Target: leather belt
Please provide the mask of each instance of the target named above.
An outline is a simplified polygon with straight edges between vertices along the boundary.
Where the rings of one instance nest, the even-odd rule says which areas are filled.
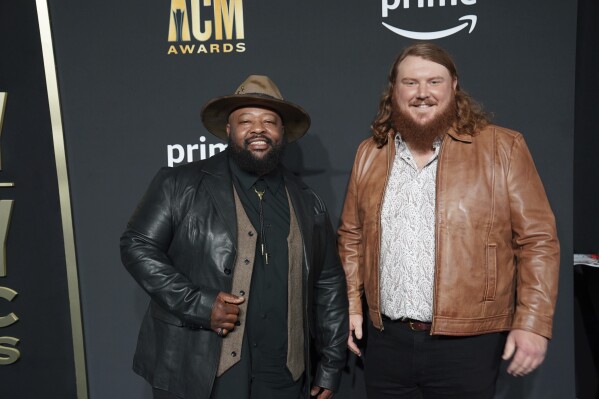
[[[424,322],[412,319],[406,318],[399,319],[395,320],[390,319],[387,315],[381,315],[384,322],[385,321],[395,323],[400,323],[405,325],[413,331],[422,332],[428,332],[431,330],[432,322]]]

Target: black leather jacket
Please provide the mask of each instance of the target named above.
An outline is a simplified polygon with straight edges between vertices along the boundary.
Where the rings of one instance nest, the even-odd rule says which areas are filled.
[[[209,159],[174,168],[164,168],[159,171],[134,213],[121,239],[121,262],[152,299],[141,326],[133,369],[155,387],[167,390],[183,398],[209,398],[214,381],[220,353],[221,339],[210,328],[210,319],[213,303],[219,291],[230,292],[236,253],[237,234],[231,176],[225,151]],[[312,384],[334,390],[338,388],[342,368],[345,362],[348,327],[348,309],[345,278],[336,250],[335,236],[324,204],[312,190],[288,172],[284,172],[285,184],[296,212],[304,244],[303,270],[305,358],[309,359],[311,343],[321,356],[314,370],[306,360],[307,388]]]

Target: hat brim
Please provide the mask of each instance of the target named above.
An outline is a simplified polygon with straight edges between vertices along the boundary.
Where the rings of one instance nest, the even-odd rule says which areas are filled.
[[[218,137],[226,141],[227,137],[226,127],[229,115],[236,109],[244,107],[257,107],[270,109],[278,113],[282,120],[285,128],[285,135],[288,142],[296,141],[306,133],[310,126],[311,120],[307,112],[299,106],[290,102],[269,97],[248,94],[246,95],[234,95],[219,97],[208,102],[203,108],[201,112],[202,122],[208,131]]]

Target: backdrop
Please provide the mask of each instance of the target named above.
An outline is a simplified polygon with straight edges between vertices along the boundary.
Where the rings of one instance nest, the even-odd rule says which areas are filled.
[[[399,50],[417,40],[431,40],[451,51],[459,68],[461,86],[495,115],[495,123],[523,132],[532,153],[558,221],[563,257],[554,335],[545,364],[530,377],[515,379],[501,374],[497,398],[574,398],[571,265],[572,241],[572,183],[576,2],[561,1],[407,0],[302,2],[223,0],[167,0],[151,2],[113,1],[68,2],[48,0],[64,129],[77,253],[89,393],[92,398],[143,398],[151,396],[145,382],[130,370],[139,326],[148,298],[121,266],[117,242],[134,208],[158,168],[201,159],[222,150],[224,144],[202,129],[200,107],[212,97],[229,94],[250,74],[268,74],[277,84],[286,98],[303,106],[313,116],[310,132],[287,152],[286,164],[323,196],[337,225],[357,144],[367,137],[391,63]],[[339,398],[364,398],[361,363],[354,357],[349,358]]]

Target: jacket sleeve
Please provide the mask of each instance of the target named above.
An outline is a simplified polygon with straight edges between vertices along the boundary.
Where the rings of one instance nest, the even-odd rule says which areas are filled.
[[[363,239],[362,234],[362,223],[359,216],[358,207],[358,190],[357,177],[359,173],[360,155],[363,151],[364,143],[359,148],[356,155],[349,182],[338,231],[338,247],[339,253],[345,274],[347,283],[347,293],[349,301],[349,315],[355,314],[362,315],[362,305],[361,300],[363,293],[363,274],[361,269],[363,252],[362,247]]]
[[[346,346],[349,328],[348,319],[348,308],[345,277],[339,259],[337,252],[335,235],[327,212],[316,216],[324,218],[324,224],[321,236],[316,238],[322,241],[318,244],[321,252],[318,257],[322,262],[319,275],[315,276],[313,303],[316,348],[320,356],[319,362],[316,368],[314,385],[336,391],[340,383],[342,370],[346,361]]]
[[[176,228],[182,195],[177,195],[176,177],[172,169],[162,168],[153,180],[130,220],[127,227],[120,240],[121,256],[122,262],[128,271],[138,283],[160,307],[179,318],[183,324],[191,328],[209,328],[212,309],[218,290],[208,287],[201,287],[191,282],[171,261],[168,252]]]
[[[560,251],[554,217],[530,153],[522,136],[518,135],[513,143],[508,174],[508,186],[514,245],[517,264],[517,299],[515,315],[511,329],[523,329],[551,339],[552,321],[557,297]]]

